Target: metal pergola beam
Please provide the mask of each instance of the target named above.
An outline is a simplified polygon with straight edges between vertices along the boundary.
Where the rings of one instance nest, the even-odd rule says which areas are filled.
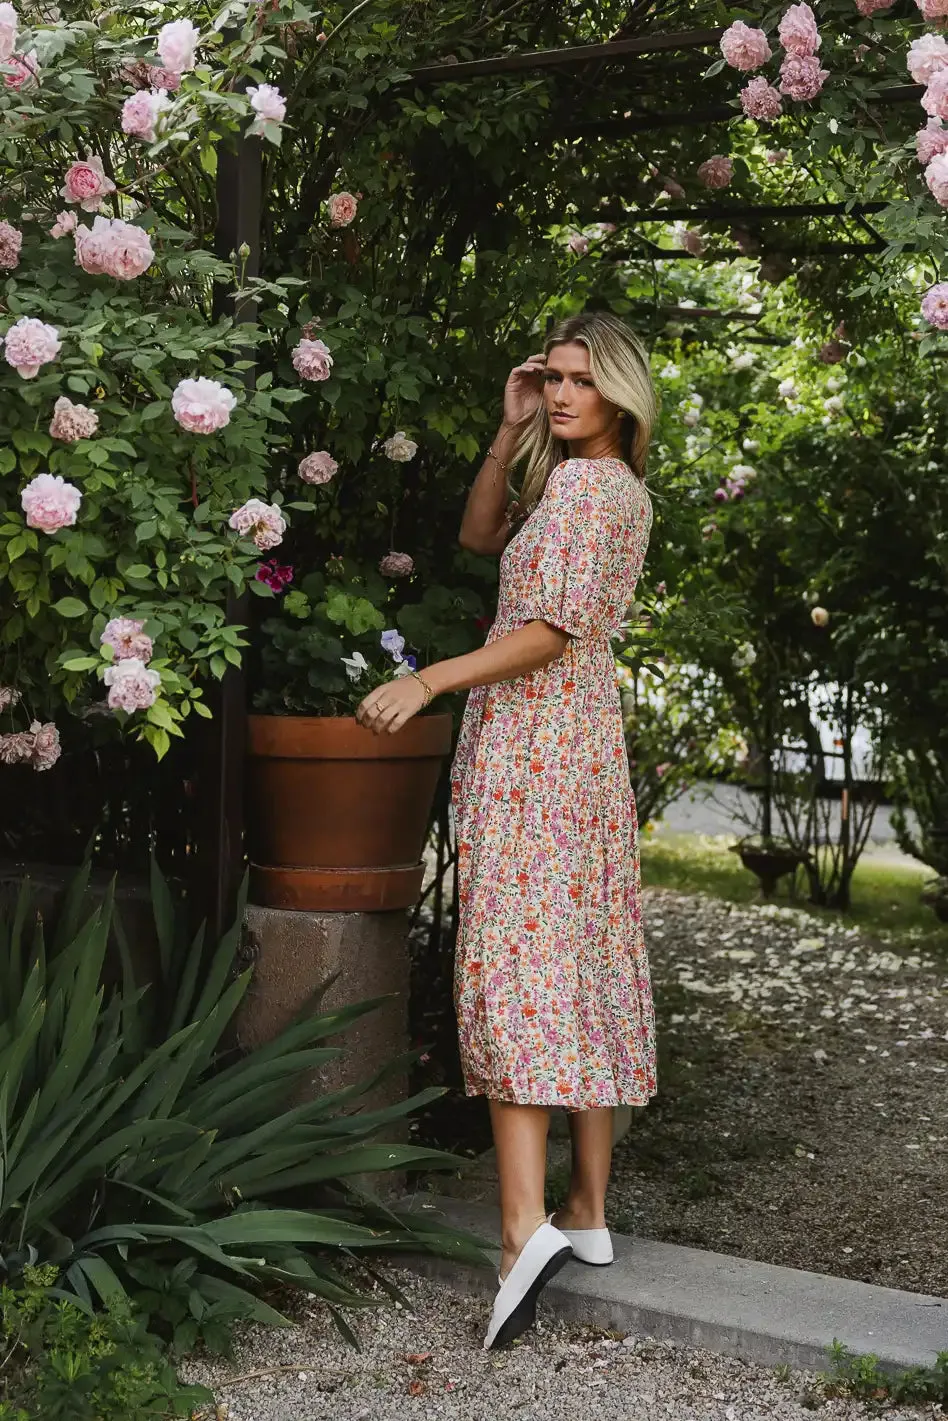
[[[616,263],[647,260],[705,260],[714,262],[739,258],[750,259],[761,259],[771,255],[791,255],[803,257],[841,255],[876,255],[885,250],[884,246],[877,247],[870,243],[826,243],[782,245],[774,246],[769,244],[759,253],[748,254],[735,247],[694,254],[682,249],[662,249],[651,246],[646,250],[630,249],[610,253],[602,258]],[[902,250],[911,252],[920,249],[914,246],[906,246]]]
[[[698,221],[748,219],[784,219],[794,217],[834,217],[850,215],[854,217],[886,210],[892,203],[880,201],[843,203],[804,203],[777,205],[711,203],[698,206],[664,206],[660,210],[650,209],[629,211],[616,207],[600,210],[595,220],[620,218],[623,223],[643,222],[664,223],[673,220],[694,220]]]
[[[718,44],[725,27],[713,27],[565,48],[520,53],[462,62],[453,62],[422,66],[411,72],[411,81],[419,83],[453,82],[538,69],[571,68],[594,62],[624,62],[640,55],[693,48],[705,48]]]

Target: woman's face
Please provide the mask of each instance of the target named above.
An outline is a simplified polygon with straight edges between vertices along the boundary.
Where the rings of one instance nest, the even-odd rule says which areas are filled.
[[[589,352],[582,343],[571,342],[553,346],[547,355],[543,384],[544,402],[552,432],[556,438],[566,441],[599,439],[607,435],[619,439],[620,409],[604,398],[595,385],[589,371]]]

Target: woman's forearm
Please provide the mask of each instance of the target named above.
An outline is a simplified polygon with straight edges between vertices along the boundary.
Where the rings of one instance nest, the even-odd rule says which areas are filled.
[[[421,674],[435,695],[511,680],[548,665],[562,654],[571,637],[544,621],[535,620],[473,652],[433,664],[423,669]]]
[[[510,463],[518,438],[517,429],[503,422],[490,445],[496,458],[488,453],[477,475],[469,493],[459,533],[459,541],[462,546],[478,553],[499,555],[505,545],[509,531],[505,517],[508,500],[508,484],[506,466]]]

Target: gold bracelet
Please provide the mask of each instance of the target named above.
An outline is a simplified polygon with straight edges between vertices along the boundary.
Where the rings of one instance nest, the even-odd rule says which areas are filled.
[[[427,708],[433,698],[435,693],[429,684],[424,679],[418,671],[414,670],[409,673],[414,679],[418,680],[424,689],[425,695],[425,699],[421,709],[423,710]]]
[[[490,445],[488,451],[488,456],[492,458],[502,471],[508,469],[508,464],[500,460]]]

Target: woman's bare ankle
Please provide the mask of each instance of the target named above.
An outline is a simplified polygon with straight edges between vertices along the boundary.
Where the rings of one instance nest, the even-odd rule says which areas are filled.
[[[603,1206],[586,1201],[569,1200],[554,1214],[552,1222],[558,1228],[574,1231],[588,1230],[605,1228],[606,1224]]]

